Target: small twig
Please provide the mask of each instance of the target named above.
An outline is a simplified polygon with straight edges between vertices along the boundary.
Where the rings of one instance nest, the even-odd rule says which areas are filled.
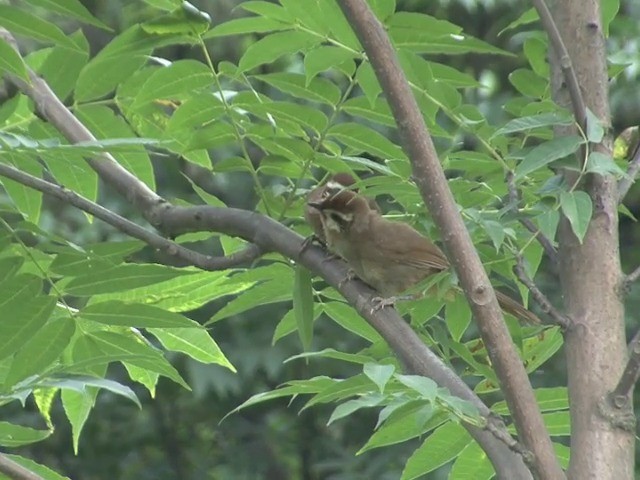
[[[542,247],[545,253],[552,263],[555,269],[560,262],[559,261],[557,250],[550,239],[542,233],[540,229],[528,218],[518,218],[519,222],[529,231],[534,234],[536,239]],[[516,184],[515,183],[515,176],[513,172],[509,171],[506,176],[506,181],[508,189],[508,196],[509,202],[512,206],[515,212],[519,214],[519,197]]]
[[[34,473],[16,462],[3,453],[0,453],[0,472],[13,480],[45,480],[41,476]]]
[[[513,451],[521,455],[525,464],[532,466],[533,464],[532,452],[527,449],[510,434],[506,428],[502,418],[498,415],[492,412],[487,418],[486,430],[492,433],[496,438],[504,443]]]
[[[640,266],[638,266],[629,274],[625,277],[623,283],[624,287],[624,291],[628,289],[630,285],[640,278]]]
[[[614,406],[618,408],[622,408],[627,405],[631,399],[631,395],[637,381],[640,376],[640,331],[638,331],[629,344],[629,358],[627,363],[618,383],[610,395]]]
[[[627,176],[621,179],[618,184],[618,203],[622,203],[634,182],[640,171],[640,140],[634,145],[629,148],[634,147],[632,154],[629,157],[630,159],[627,171]]]
[[[0,164],[0,175],[11,179],[21,184],[57,198],[78,208],[102,220],[130,236],[143,241],[156,249],[162,250],[193,265],[208,271],[222,270],[253,261],[262,254],[261,249],[253,244],[242,250],[231,255],[223,257],[214,257],[193,251],[144,228],[129,220],[63,187],[31,175],[5,164]]]
[[[574,114],[579,125],[583,132],[586,132],[587,118],[587,108],[583,98],[579,82],[568,51],[555,22],[544,0],[531,0],[539,16],[542,26],[547,33],[550,41],[558,57],[559,61],[566,83],[570,97]]]
[[[571,325],[570,319],[564,315],[554,307],[547,297],[542,293],[535,283],[526,272],[522,255],[516,254],[516,264],[514,267],[514,272],[521,283],[527,287],[530,292],[533,299],[539,305],[543,312],[550,316],[554,322],[554,323],[566,329]]]

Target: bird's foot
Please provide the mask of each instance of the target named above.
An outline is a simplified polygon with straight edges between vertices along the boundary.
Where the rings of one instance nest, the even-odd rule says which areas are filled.
[[[387,297],[378,297],[376,296],[371,299],[372,304],[371,313],[373,313],[377,311],[390,306],[393,307],[399,298],[395,296]]]
[[[340,289],[347,283],[352,281],[356,278],[357,278],[355,271],[351,269],[348,269],[346,277],[339,282],[338,287]]]
[[[299,253],[303,253],[308,247],[314,243],[318,244],[322,246],[326,246],[325,245],[322,241],[317,235],[313,234],[304,239]]]

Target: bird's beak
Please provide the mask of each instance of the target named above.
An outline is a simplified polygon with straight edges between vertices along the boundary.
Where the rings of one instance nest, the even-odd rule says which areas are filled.
[[[310,207],[319,211],[322,211],[323,207],[323,203],[321,202],[307,202],[307,205]]]

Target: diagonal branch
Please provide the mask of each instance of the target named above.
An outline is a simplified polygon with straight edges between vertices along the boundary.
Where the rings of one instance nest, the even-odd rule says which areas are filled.
[[[537,286],[527,273],[524,264],[523,256],[518,254],[516,257],[516,264],[514,267],[514,271],[521,283],[527,287],[536,303],[541,307],[542,311],[549,315],[556,324],[566,329],[571,325],[571,321],[554,307],[553,305]]]
[[[614,405],[619,408],[626,406],[631,400],[633,390],[640,376],[640,331],[638,331],[629,344],[629,358],[619,381],[614,390],[612,391],[611,396]]]
[[[539,16],[542,26],[547,33],[554,50],[558,58],[568,90],[574,114],[579,125],[583,132],[587,132],[587,109],[571,58],[549,9],[544,0],[531,0]]]
[[[13,480],[45,480],[41,476],[36,474],[14,461],[7,455],[3,453],[0,453],[0,471],[9,478]]]
[[[0,164],[0,175],[13,180],[21,184],[59,199],[76,207],[102,220],[128,235],[143,241],[153,247],[190,264],[209,271],[221,270],[251,262],[260,256],[262,252],[256,245],[251,245],[240,251],[225,257],[214,257],[198,253],[148,230],[125,218],[93,202],[66,188],[28,174],[8,165]]]
[[[378,293],[360,282],[342,282],[347,274],[347,267],[342,261],[332,260],[319,247],[311,246],[303,249],[303,238],[275,220],[253,212],[230,208],[218,208],[209,206],[189,207],[173,206],[120,166],[112,156],[105,154],[88,161],[103,181],[117,190],[143,214],[147,220],[166,234],[175,235],[192,231],[214,231],[242,238],[256,245],[262,252],[275,251],[298,262],[323,278],[341,293],[345,298],[384,338],[409,372],[429,377],[461,398],[475,405],[483,417],[489,418],[490,410],[453,370],[443,363],[422,341],[393,308],[374,311],[372,299]],[[45,82],[30,70],[31,85],[11,76],[11,81],[34,101],[39,114],[51,123],[71,142],[90,141],[95,138],[57,98]],[[522,458],[503,440],[511,436],[503,425],[497,427],[493,423],[491,431],[468,424],[463,424],[472,437],[480,444],[491,460],[500,479],[530,479],[531,475]],[[10,34],[0,28],[0,35],[12,42]]]
[[[505,323],[493,289],[458,210],[422,115],[402,70],[394,49],[383,27],[364,0],[337,0],[346,17],[364,48],[388,102],[395,119],[404,149],[411,162],[413,174],[423,199],[442,235],[449,257],[464,290],[502,387],[519,436],[525,447],[534,453],[534,475],[549,479],[565,479],[564,474],[556,456],[526,372]]]

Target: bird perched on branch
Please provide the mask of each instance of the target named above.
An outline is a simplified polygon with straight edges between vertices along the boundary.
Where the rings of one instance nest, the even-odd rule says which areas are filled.
[[[319,203],[343,190],[350,190],[357,192],[358,190],[353,187],[356,182],[355,178],[351,175],[345,172],[341,172],[335,174],[325,183],[318,186],[309,192],[304,210],[304,217],[306,221],[312,228],[315,238],[324,245],[328,245],[325,235],[325,230],[323,222],[323,214],[316,208],[310,206]],[[380,213],[380,209],[375,200],[370,198],[366,198],[369,208]],[[336,253],[333,249],[329,247],[329,249]]]
[[[388,220],[383,218],[379,210],[371,208],[369,199],[345,188],[327,193],[319,200],[310,200],[307,205],[322,217],[323,235],[330,250],[343,258],[360,278],[378,291],[384,297],[382,305],[392,303],[395,297],[426,278],[448,269],[450,265],[446,257],[440,248],[408,224]],[[500,292],[496,292],[498,302],[504,311],[527,323],[541,323],[538,317],[512,298]]]

